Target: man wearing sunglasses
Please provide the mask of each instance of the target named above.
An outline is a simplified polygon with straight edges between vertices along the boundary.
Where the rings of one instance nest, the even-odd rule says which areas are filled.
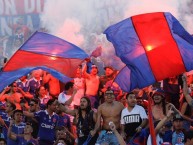
[[[33,138],[37,138],[39,127],[38,126],[38,122],[35,118],[27,117],[25,118],[26,122],[30,122],[31,123],[33,127],[33,131],[32,134]],[[30,113],[34,113],[39,111],[39,103],[38,99],[31,99],[30,103],[29,104],[29,111]]]

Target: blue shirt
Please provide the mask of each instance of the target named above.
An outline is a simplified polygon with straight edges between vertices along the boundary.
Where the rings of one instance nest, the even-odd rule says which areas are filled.
[[[23,134],[24,133],[24,129],[26,125],[26,124],[22,122],[18,125],[15,125],[15,123],[12,127],[12,130],[11,131],[16,134],[18,135],[19,134]],[[9,145],[18,145],[18,140],[15,140],[17,141],[10,139],[8,136],[7,143]]]
[[[183,132],[178,133],[178,134],[175,132],[173,132],[172,137],[172,143],[173,145],[177,144],[182,145],[184,144],[184,139],[185,137]]]
[[[68,115],[64,114],[65,115],[59,116],[58,126],[63,126],[69,128],[71,128],[70,117]]]
[[[163,141],[165,142],[169,142],[172,143],[172,137],[173,131],[171,130],[167,130],[169,131],[165,131],[165,133],[163,137]]]
[[[31,143],[35,145],[38,145],[38,143],[35,139],[31,139],[28,141],[23,138],[25,137],[17,137],[17,139],[18,145],[28,145],[28,143]]]
[[[8,114],[4,112],[0,112],[0,115],[4,121],[7,127],[9,127],[11,117],[9,116],[8,115]],[[4,125],[2,131],[2,132],[5,138],[6,140],[7,138],[7,131],[8,131],[6,127]]]
[[[28,92],[29,90],[29,86],[27,86],[28,82],[27,80],[25,83],[24,83],[20,81],[21,82],[17,82],[17,86],[21,88],[24,92]]]
[[[40,139],[40,140],[44,140],[53,141],[55,140],[55,128],[58,124],[59,116],[57,114],[53,113],[52,117],[51,115],[50,117],[47,111],[48,110],[40,110],[42,111],[35,112],[34,115],[35,117],[38,121],[39,125],[39,129],[38,136]]]
[[[34,78],[32,78],[28,81],[27,86],[28,88],[29,86],[29,93],[33,95],[34,95],[35,98],[36,89],[38,89],[42,83],[42,80],[39,81],[39,82]]]

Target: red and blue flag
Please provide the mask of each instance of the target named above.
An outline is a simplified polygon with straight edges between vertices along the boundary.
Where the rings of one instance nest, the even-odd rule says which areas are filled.
[[[0,91],[5,87],[22,76],[27,74],[33,70],[38,69],[42,69],[49,72],[55,77],[64,82],[71,80],[71,78],[75,76],[76,70],[80,64],[81,64],[84,59],[89,57],[83,50],[73,44],[52,35],[46,33],[40,32],[35,32],[20,48],[10,59],[4,67],[2,71],[0,73]]]
[[[129,92],[135,88],[142,88],[169,77],[178,75],[186,71],[189,71],[193,69],[193,37],[186,31],[175,17],[171,14],[167,12],[158,12],[152,13],[144,14],[133,16],[107,28],[104,33],[106,34],[108,40],[113,43],[115,48],[116,54],[126,65],[120,72],[117,76],[115,80],[124,91]]]

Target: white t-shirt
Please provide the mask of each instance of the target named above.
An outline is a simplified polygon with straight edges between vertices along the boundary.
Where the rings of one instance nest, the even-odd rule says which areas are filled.
[[[138,122],[140,116],[141,119],[146,119],[148,118],[144,108],[142,106],[136,105],[135,106],[130,112],[129,112],[127,108],[123,109],[121,115],[121,124],[126,124],[134,122]]]
[[[58,102],[63,104],[70,99],[71,95],[68,95],[63,92],[59,94],[58,98]],[[73,105],[74,107],[73,100],[72,102],[68,107],[72,109],[74,109]]]
[[[135,106],[129,113],[128,108],[123,109],[121,115],[121,124],[124,125],[125,129],[125,133],[128,134],[126,135],[131,137],[136,133],[135,131],[138,126],[140,126],[143,120],[143,119],[147,119],[147,115],[144,108],[142,106],[136,105]]]
[[[70,99],[71,95],[68,95],[63,92],[59,94],[58,98],[58,102],[63,104]],[[74,109],[74,105],[73,102],[69,105],[67,105],[68,108],[72,110]],[[73,119],[74,117],[73,116],[69,115],[71,123],[72,121],[73,123]]]

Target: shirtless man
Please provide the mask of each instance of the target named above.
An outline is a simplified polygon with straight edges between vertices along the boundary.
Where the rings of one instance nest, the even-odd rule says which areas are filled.
[[[90,74],[89,75],[86,71],[86,64],[83,69],[83,74],[85,78],[86,82],[85,84],[86,86],[85,95],[91,100],[91,104],[92,108],[96,108],[97,110],[98,106],[98,97],[97,95],[99,87],[99,76],[97,75],[98,73],[98,67],[95,65],[90,66],[92,67]]]
[[[44,84],[48,83],[49,89],[49,94],[53,97],[57,97],[59,95],[60,91],[60,85],[59,80],[52,76],[51,74],[47,73],[45,72],[47,71],[44,71],[43,76],[43,82]]]
[[[23,97],[21,93],[18,92],[18,87],[16,82],[14,82],[9,86],[11,87],[7,87],[1,92],[0,97],[0,101],[4,103],[5,103],[6,99],[8,102],[14,103],[16,105],[16,109],[21,109],[20,102],[21,98]]]
[[[165,96],[163,91],[161,90],[157,90],[153,93],[152,100],[153,98],[154,105],[152,107],[152,112],[154,120],[157,121],[163,119],[166,115],[171,105],[172,106],[174,105],[170,103],[167,103],[165,100]]]
[[[112,132],[110,126],[108,125],[112,122],[114,122],[115,125],[117,130],[121,129],[120,128],[121,111],[125,108],[124,107],[120,102],[114,101],[115,97],[115,96],[112,90],[107,90],[105,93],[105,102],[99,106],[97,114],[97,119],[94,130],[93,129],[90,133],[93,137],[99,129],[100,127],[101,122],[101,118],[103,119],[103,123],[102,128],[104,130],[102,130],[96,143],[100,144],[105,143],[111,144],[114,145],[119,145],[118,140],[114,133]]]

